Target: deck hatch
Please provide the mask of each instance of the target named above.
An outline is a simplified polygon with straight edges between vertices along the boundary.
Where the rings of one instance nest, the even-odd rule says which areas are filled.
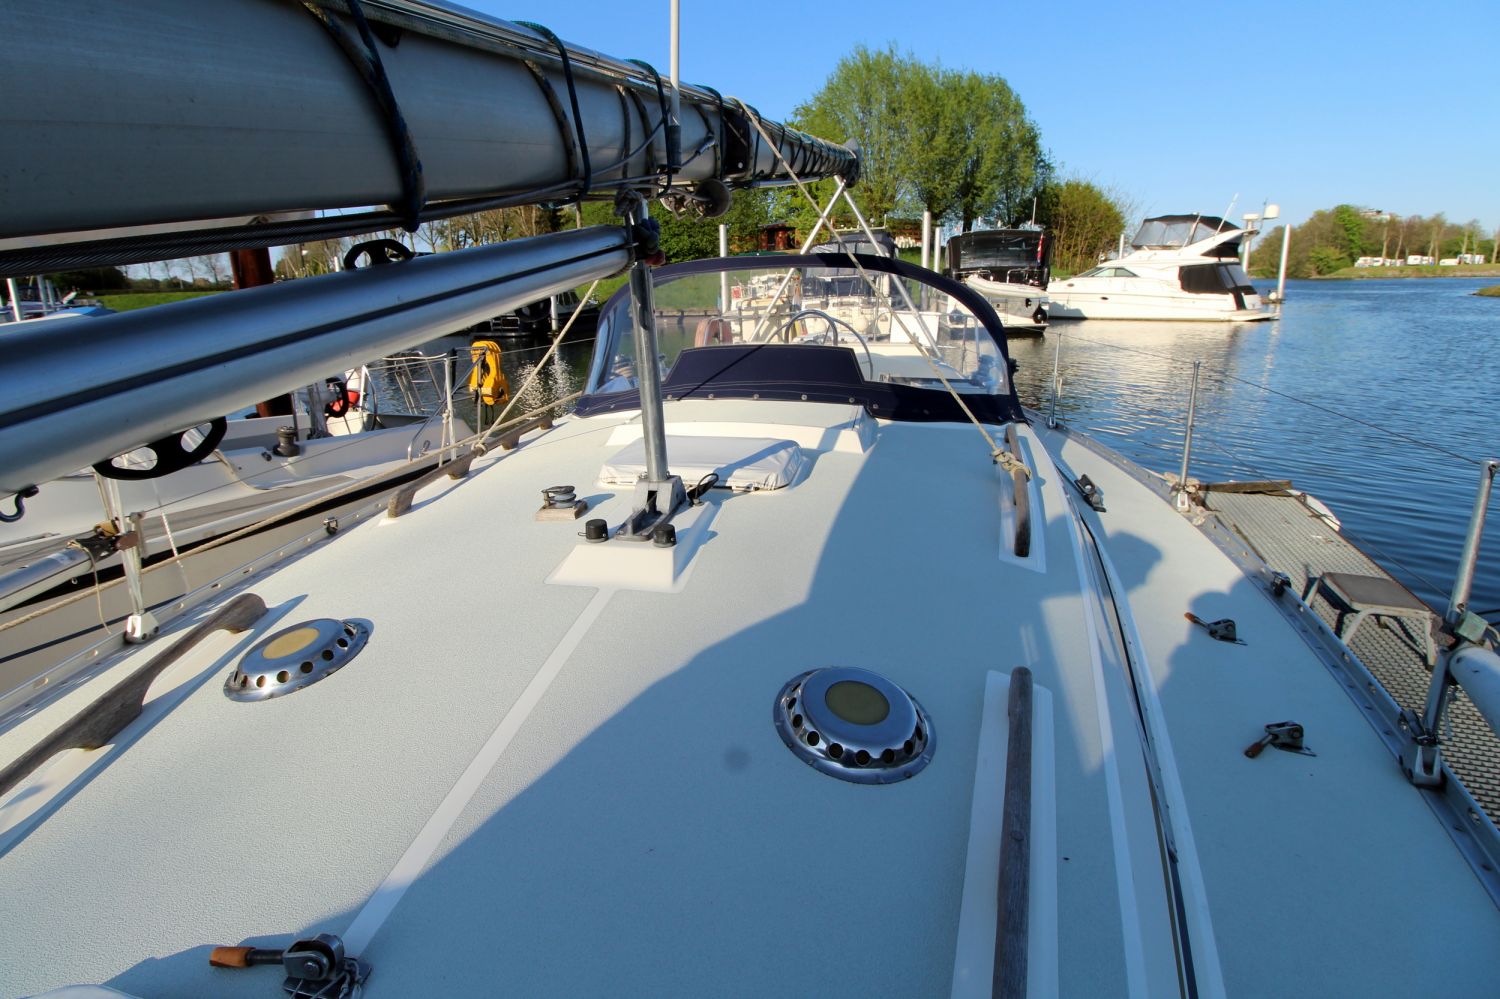
[[[344,666],[364,647],[370,633],[370,623],[360,620],[315,619],[286,628],[264,639],[246,653],[239,665],[225,680],[224,694],[237,701],[261,701],[291,693],[315,683]]]
[[[831,667],[804,672],[786,683],[778,693],[772,716],[779,735],[796,756],[819,771],[854,783],[896,783],[915,775],[931,761],[934,743],[930,719],[917,701],[895,683],[872,671],[851,667]]]

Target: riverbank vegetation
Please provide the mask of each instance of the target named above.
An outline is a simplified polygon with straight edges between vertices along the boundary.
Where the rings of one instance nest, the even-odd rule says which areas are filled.
[[[1479,296],[1500,298],[1500,285],[1494,285],[1477,290],[1474,294]]]
[[[927,210],[937,222],[967,231],[981,223],[1012,227],[1033,221],[1056,232],[1054,265],[1065,272],[1084,269],[1113,247],[1131,209],[1127,199],[1084,178],[1061,176],[1057,165],[1045,151],[1039,130],[1020,98],[1002,77],[924,63],[893,48],[871,50],[860,46],[839,62],[823,86],[793,113],[792,125],[835,141],[857,143],[862,155],[862,174],[856,194],[869,220],[911,225]],[[792,220],[803,237],[816,222],[817,211],[786,190],[777,195],[780,216]],[[834,215],[839,227],[852,227],[856,220],[845,210]],[[824,181],[815,188],[825,204],[835,185]]]
[[[97,295],[100,305],[118,312],[127,311],[212,295],[215,291],[170,291],[168,292],[145,292]]]
[[[1332,277],[1432,277],[1466,276],[1466,267],[1494,265],[1497,234],[1486,233],[1476,219],[1462,224],[1451,222],[1441,213],[1427,217],[1418,215],[1404,216],[1343,204],[1316,212],[1305,222],[1292,228],[1286,273],[1293,278]],[[1250,253],[1250,273],[1256,277],[1276,277],[1284,232],[1277,226],[1263,233]],[[1415,256],[1432,259],[1432,265],[1355,267],[1360,258],[1403,261]],[[1439,259],[1461,259],[1467,254],[1482,256],[1487,265],[1436,266]],[[1496,273],[1500,271],[1467,271],[1467,275]]]
[[[1436,265],[1376,267],[1347,267],[1321,277],[1332,279],[1382,279],[1405,278],[1463,278],[1500,276],[1500,264],[1442,266]]]

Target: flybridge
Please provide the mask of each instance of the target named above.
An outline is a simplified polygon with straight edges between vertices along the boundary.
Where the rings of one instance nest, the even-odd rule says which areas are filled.
[[[20,0],[6,6],[10,43],[0,70],[0,92],[7,94],[6,159],[0,170],[0,276],[353,235],[496,207],[556,201],[632,187],[722,207],[727,188],[790,182],[782,157],[803,177],[858,177],[858,156],[848,149],[761,118],[751,107],[703,86],[682,85],[680,119],[674,127],[670,86],[654,68],[564,43],[544,27],[516,24],[426,0],[331,0],[307,3],[230,0],[214,5],[211,19],[196,0],[140,0],[127,5]]]
[[[1218,216],[1184,215],[1166,215],[1145,219],[1130,243],[1134,248],[1164,249],[1184,247],[1219,235],[1240,231],[1241,227]]]

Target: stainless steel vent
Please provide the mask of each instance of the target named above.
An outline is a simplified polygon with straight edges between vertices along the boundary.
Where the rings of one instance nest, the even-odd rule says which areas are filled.
[[[260,701],[288,694],[317,682],[346,665],[364,646],[370,633],[370,623],[359,620],[314,619],[283,630],[264,639],[245,654],[239,666],[225,681],[224,693],[230,698],[239,701]]]
[[[791,679],[779,692],[772,712],[777,730],[793,753],[817,770],[842,779],[860,783],[892,783],[912,777],[930,762],[935,744],[929,719],[918,702],[901,688],[877,673],[853,667],[837,667],[812,670]]]

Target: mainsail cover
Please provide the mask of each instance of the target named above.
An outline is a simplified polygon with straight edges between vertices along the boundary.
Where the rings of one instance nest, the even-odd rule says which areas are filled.
[[[563,201],[628,185],[687,190],[716,179],[731,188],[790,182],[782,157],[802,176],[858,178],[857,154],[761,117],[752,108],[703,86],[681,87],[680,154],[674,162],[668,142],[669,85],[653,68],[563,43],[548,31],[425,0],[220,0],[207,8],[198,0],[13,0],[0,11],[0,35],[8,40],[0,68],[5,152],[0,161],[0,274],[9,275],[347,235],[506,205]]]

